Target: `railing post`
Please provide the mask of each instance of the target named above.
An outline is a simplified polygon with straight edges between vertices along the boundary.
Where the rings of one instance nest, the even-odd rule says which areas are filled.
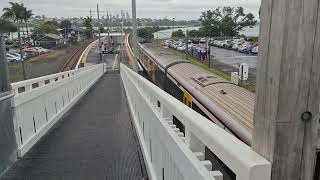
[[[193,152],[202,152],[204,155],[205,151],[205,144],[204,144],[190,131],[188,127],[185,127],[185,133],[186,143]]]

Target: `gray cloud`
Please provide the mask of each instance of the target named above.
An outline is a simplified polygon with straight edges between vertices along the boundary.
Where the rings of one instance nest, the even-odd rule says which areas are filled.
[[[244,7],[245,11],[254,13],[257,17],[261,0],[198,0],[200,1],[192,0],[137,0],[137,17],[143,17],[158,18],[169,17],[167,18],[175,17],[178,19],[197,19],[200,15],[201,12],[210,9],[215,9],[216,7],[229,6],[240,6]],[[31,9],[34,10],[34,14],[44,15],[48,16],[59,17],[65,16],[70,17],[88,16],[90,8],[94,11],[96,7],[96,3],[99,2],[102,11],[104,11],[102,15],[106,14],[107,10],[113,14],[120,13],[121,9],[131,12],[131,0],[98,0],[94,1],[88,0],[19,0],[15,2],[22,2]],[[10,0],[0,0],[0,9],[8,6]]]

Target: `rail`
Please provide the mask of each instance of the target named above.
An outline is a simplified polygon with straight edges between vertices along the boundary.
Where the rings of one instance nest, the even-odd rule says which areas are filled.
[[[12,100],[12,105],[14,113],[14,128],[18,149],[18,156],[21,157],[51,128],[87,91],[105,72],[104,64],[100,64],[84,68],[55,74],[12,84],[13,89],[16,93]],[[24,92],[18,92],[20,88],[24,88]],[[32,86],[37,83],[37,88]]]
[[[150,179],[194,179],[201,180],[214,178],[218,180],[222,179],[222,172],[212,168],[212,162],[208,161],[205,155],[207,148],[234,173],[237,180],[270,180],[271,172],[271,164],[238,139],[183,104],[125,66],[121,64],[121,75],[126,91],[131,112],[148,169]],[[183,125],[185,134],[177,126],[173,124],[176,117]]]
[[[68,78],[76,75],[83,71],[83,70],[92,68],[94,66],[87,66],[89,67],[82,68],[80,69],[67,71],[50,75],[40,77],[27,80],[14,83],[11,84],[12,89],[16,95],[27,92],[40,87],[46,86],[57,81],[63,80],[66,78]]]

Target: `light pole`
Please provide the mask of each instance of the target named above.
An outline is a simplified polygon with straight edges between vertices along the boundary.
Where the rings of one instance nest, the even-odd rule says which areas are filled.
[[[101,63],[102,59],[101,43],[101,39],[100,24],[100,17],[99,10],[99,6],[97,3],[97,9],[98,23],[98,31],[99,45],[100,52],[99,53],[99,63]]]
[[[121,42],[120,46],[121,44],[120,50],[121,48],[121,55],[120,53],[121,58],[120,61],[123,62],[123,45],[124,41],[123,30],[123,20],[122,18],[121,27]]]
[[[23,75],[23,79],[26,80],[27,77],[26,76],[25,66],[23,56],[22,41],[20,30],[20,26],[18,24],[18,35],[19,43],[20,51],[20,55],[22,66]]]
[[[174,28],[175,18],[172,18],[172,22],[173,24],[172,29],[172,33],[171,37],[173,38]]]
[[[137,72],[138,70],[137,58],[138,56],[138,50],[137,33],[137,28],[136,11],[136,0],[132,0],[132,20],[133,28],[132,32],[133,36],[133,50],[134,54],[133,59],[133,70]]]
[[[186,52],[185,50],[186,56],[186,60],[188,60],[188,53],[189,45],[188,40],[189,42],[189,36],[188,38],[189,34],[188,30],[186,30]]]
[[[6,55],[5,42],[3,38],[1,32],[0,34],[0,94],[4,92],[6,92],[10,90],[9,79],[9,73],[7,61]]]

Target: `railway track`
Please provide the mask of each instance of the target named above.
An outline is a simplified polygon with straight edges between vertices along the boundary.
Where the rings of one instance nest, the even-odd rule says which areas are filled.
[[[83,44],[68,60],[64,65],[62,69],[61,68],[61,72],[67,71],[75,69],[79,60],[79,59],[81,56],[83,52],[92,41],[93,43],[92,39],[91,41],[88,41]]]

